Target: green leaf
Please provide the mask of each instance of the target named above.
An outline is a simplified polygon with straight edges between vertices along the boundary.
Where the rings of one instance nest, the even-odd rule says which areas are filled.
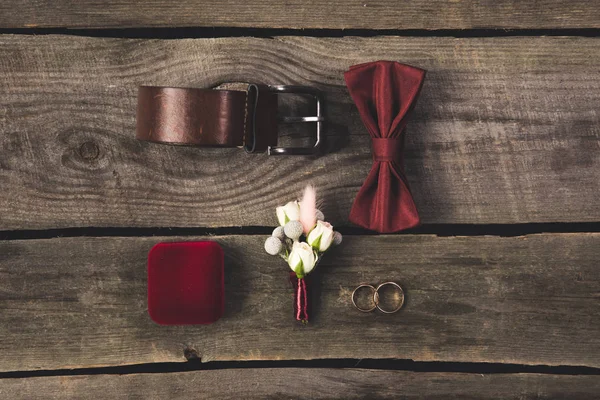
[[[296,271],[296,274],[300,276],[304,276],[305,275],[303,265],[302,261]]]
[[[318,236],[318,237],[312,244],[313,249],[317,250],[318,251],[320,247],[320,243],[322,238],[322,234]]]
[[[303,278],[305,274],[304,273],[303,263],[301,259],[294,269],[294,271],[299,279]]]

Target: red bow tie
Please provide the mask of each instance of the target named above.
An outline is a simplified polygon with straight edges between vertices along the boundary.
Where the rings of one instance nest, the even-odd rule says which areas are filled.
[[[349,92],[359,111],[361,118],[371,137],[374,163],[353,204],[349,220],[358,225],[382,233],[391,233],[417,226],[420,221],[404,172],[403,154],[404,132],[408,117],[417,99],[425,77],[425,71],[417,68],[391,61],[378,61],[352,66],[344,75]]]

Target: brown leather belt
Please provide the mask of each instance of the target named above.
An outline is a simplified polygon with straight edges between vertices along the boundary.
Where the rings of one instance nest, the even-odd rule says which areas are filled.
[[[324,120],[322,113],[323,95],[318,89],[300,86],[273,86],[239,83],[227,83],[211,89],[140,86],[138,95],[136,138],[140,140],[177,145],[189,145],[213,147],[243,147],[248,153],[267,151],[270,155],[285,154],[307,155],[316,153],[321,142],[322,124]],[[289,123],[302,122],[316,122],[316,142],[312,148],[289,148],[277,147],[279,122]],[[277,118],[278,93],[287,93],[308,94],[314,96],[316,101],[316,112],[314,116],[304,117],[289,117]]]

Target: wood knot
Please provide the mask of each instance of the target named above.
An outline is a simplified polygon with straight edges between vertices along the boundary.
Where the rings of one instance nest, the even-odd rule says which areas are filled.
[[[200,358],[198,354],[196,349],[190,347],[186,347],[184,350],[184,356],[188,362],[189,361],[193,360],[197,360]]]
[[[92,161],[98,158],[100,154],[100,150],[97,144],[91,141],[87,141],[80,145],[79,150],[79,155],[83,160]]]

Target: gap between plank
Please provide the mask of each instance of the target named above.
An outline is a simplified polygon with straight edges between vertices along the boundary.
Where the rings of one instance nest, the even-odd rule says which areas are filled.
[[[253,368],[335,368],[368,369],[438,373],[442,372],[455,373],[500,374],[512,373],[517,374],[525,373],[538,374],[569,375],[600,375],[600,368],[577,366],[559,366],[481,363],[425,362],[416,362],[412,360],[384,359],[337,359],[315,360],[263,361],[239,361],[202,363],[199,359],[192,359],[186,362],[176,363],[150,363],[111,367],[68,369],[28,371],[17,371],[0,373],[0,379],[6,379],[59,376],[96,375],[116,375],[183,372],[210,370]]]
[[[146,227],[81,227],[39,230],[12,230],[0,231],[0,240],[30,240],[69,237],[137,237],[160,236],[212,236],[235,235],[270,235],[274,227],[254,226],[246,226],[244,227],[224,227],[214,228],[192,227]],[[514,224],[488,224],[484,225],[470,224],[427,224],[395,234],[396,235],[418,234],[435,235],[443,237],[456,236],[488,236],[513,237],[533,234],[552,233],[600,233],[600,222],[575,222],[573,223],[536,223]],[[352,227],[342,227],[338,229],[343,235],[377,235],[377,233],[365,229]]]
[[[0,34],[39,35],[67,35],[93,37],[118,38],[165,39],[232,37],[244,37],[271,38],[279,36],[334,37],[356,36],[361,37],[387,36],[422,37],[453,37],[460,38],[483,37],[536,36],[559,36],[600,37],[600,28],[532,29],[441,29],[437,30],[415,29],[297,29],[275,28],[181,27],[173,28],[126,28],[88,29],[48,28],[26,28],[0,29]]]

